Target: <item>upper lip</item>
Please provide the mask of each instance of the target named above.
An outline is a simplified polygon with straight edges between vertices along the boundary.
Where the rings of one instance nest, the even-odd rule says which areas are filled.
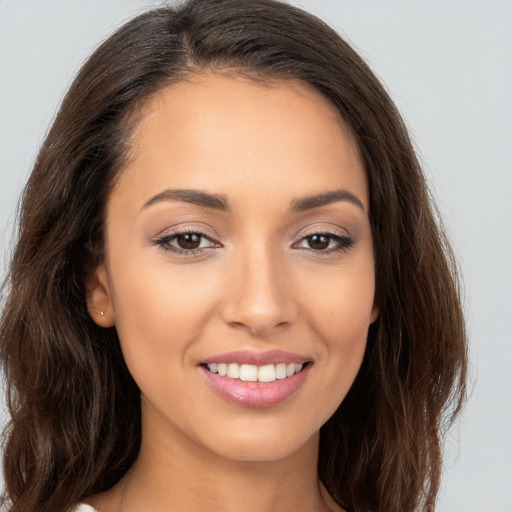
[[[245,364],[249,364],[258,366],[262,366],[270,364],[288,363],[294,363],[303,364],[312,360],[309,357],[299,354],[278,350],[261,351],[239,350],[215,355],[201,361],[201,364],[222,363],[231,364],[229,363]]]

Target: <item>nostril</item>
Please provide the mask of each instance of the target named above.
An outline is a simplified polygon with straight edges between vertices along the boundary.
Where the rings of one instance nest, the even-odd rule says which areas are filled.
[[[284,293],[282,289],[278,287],[276,283],[258,286],[249,275],[245,280],[241,278],[236,286],[230,286],[226,290],[227,301],[221,306],[221,315],[224,322],[234,328],[245,329],[252,334],[260,336],[272,332],[276,329],[282,329],[294,323],[297,316],[297,308],[295,303],[288,292]]]

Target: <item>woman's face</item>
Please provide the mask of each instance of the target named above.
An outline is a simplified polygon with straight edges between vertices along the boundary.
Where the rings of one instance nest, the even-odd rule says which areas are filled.
[[[355,143],[329,101],[299,83],[288,81],[266,86],[241,78],[204,74],[160,91],[145,108],[134,135],[131,157],[107,203],[105,261],[88,280],[89,301],[105,315],[93,315],[100,326],[115,324],[128,368],[141,390],[144,433],[165,443],[187,445],[237,460],[273,460],[292,454],[316,441],[319,429],[341,403],[354,380],[363,358],[369,324],[378,316],[374,303],[374,265],[366,176]]]

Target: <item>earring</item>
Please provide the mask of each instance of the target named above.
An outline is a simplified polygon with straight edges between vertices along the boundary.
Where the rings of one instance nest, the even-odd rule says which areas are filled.
[[[101,316],[104,316],[104,312],[100,310],[97,310],[96,313]]]

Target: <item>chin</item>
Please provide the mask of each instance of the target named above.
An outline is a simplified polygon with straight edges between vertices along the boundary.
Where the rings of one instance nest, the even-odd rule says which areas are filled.
[[[262,426],[249,431],[241,431],[232,430],[229,439],[218,439],[210,446],[215,445],[214,452],[227,459],[243,462],[276,462],[306,451],[317,450],[319,435],[319,431],[309,432],[294,432],[293,429],[268,426]]]

